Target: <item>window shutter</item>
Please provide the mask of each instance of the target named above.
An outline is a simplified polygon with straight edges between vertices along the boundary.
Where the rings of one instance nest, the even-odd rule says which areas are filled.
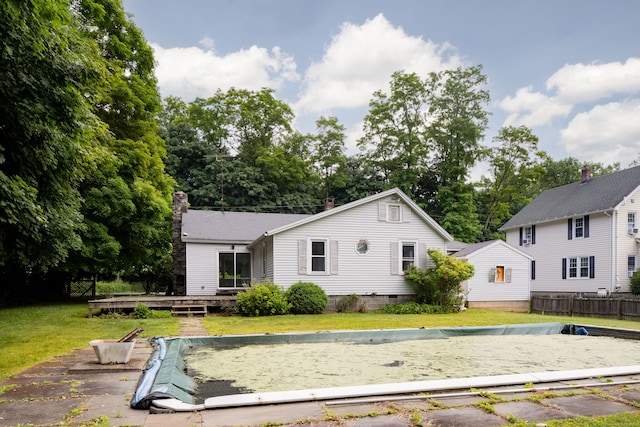
[[[532,239],[531,244],[535,244],[536,242],[536,227],[537,226],[533,225],[531,227],[531,233]]]
[[[568,221],[568,240],[572,240],[573,231],[572,224],[572,218],[569,218]]]
[[[419,251],[420,251],[418,255],[419,263],[419,267],[425,269],[429,268],[429,261],[432,259],[428,256],[427,251],[427,247],[426,243],[422,242],[419,245]]]
[[[390,249],[391,253],[390,260],[391,264],[390,273],[393,275],[398,275],[399,273],[398,247],[398,242],[391,242]]]
[[[298,257],[299,269],[298,273],[301,275],[307,275],[307,243],[305,239],[300,239],[298,243]]]
[[[402,209],[402,220],[404,223],[408,223],[411,222],[411,209],[407,206],[403,206]]]
[[[495,281],[495,268],[490,268],[488,278],[488,282],[490,283],[494,283]]]
[[[584,223],[584,238],[588,238],[589,236],[589,215],[585,215],[583,225]]]
[[[566,258],[562,258],[562,279],[566,279],[567,277],[567,260]]]
[[[511,283],[512,272],[512,268],[506,268],[505,271],[505,283]]]
[[[386,205],[385,203],[378,203],[378,221],[386,221],[387,212]]]
[[[537,261],[533,260],[531,262],[531,280],[535,280],[536,266],[536,262]]]
[[[520,227],[519,230],[519,246],[522,246],[523,244],[523,227]]]
[[[330,266],[330,274],[334,275],[338,275],[339,253],[339,242],[334,240],[331,241]]]
[[[594,256],[590,256],[589,259],[589,278],[595,278],[595,258]]]

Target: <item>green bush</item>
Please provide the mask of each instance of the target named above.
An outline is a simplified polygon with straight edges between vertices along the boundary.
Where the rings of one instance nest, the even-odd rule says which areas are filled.
[[[270,282],[254,285],[246,290],[238,294],[235,309],[236,313],[245,316],[254,317],[258,316],[281,315],[287,314],[290,307],[285,294],[281,287]]]
[[[443,308],[439,306],[427,304],[422,304],[415,302],[407,302],[409,303],[396,304],[392,304],[381,308],[380,311],[387,314],[436,314],[444,312]]]
[[[342,297],[338,300],[336,304],[336,308],[338,312],[345,312],[351,310],[349,309],[354,309],[359,300],[359,296],[355,294],[349,294],[351,295],[346,295]]]
[[[630,289],[632,294],[636,295],[640,295],[640,270],[638,270],[631,276],[630,281]]]
[[[131,317],[138,319],[166,318],[172,317],[171,312],[167,310],[153,310],[151,309],[143,303],[138,303],[131,314]]]
[[[290,312],[294,314],[320,314],[326,309],[328,302],[328,297],[323,289],[317,284],[309,282],[298,282],[290,287],[286,292],[286,296],[287,300],[291,306]]]

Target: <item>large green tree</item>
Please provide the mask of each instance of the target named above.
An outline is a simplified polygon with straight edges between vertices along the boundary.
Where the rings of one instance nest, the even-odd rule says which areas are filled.
[[[498,145],[491,148],[488,156],[489,174],[483,177],[480,183],[480,194],[478,198],[481,211],[484,215],[483,234],[485,239],[497,238],[501,236],[497,231],[498,227],[533,199],[531,189],[544,173],[543,163],[548,157],[546,153],[538,149],[538,137],[525,126],[515,127],[509,126],[500,129],[494,140]]]
[[[427,133],[428,125],[426,113],[428,94],[425,82],[415,73],[394,72],[392,76],[388,93],[381,90],[375,92],[369,106],[369,111],[364,120],[364,136],[358,140],[358,146],[363,152],[362,160],[375,170],[386,188],[398,187],[412,197],[419,192],[418,186],[421,176],[426,172],[430,146]]]
[[[80,189],[85,202],[82,210],[86,225],[83,235],[83,247],[65,265],[70,272],[105,273],[147,271],[170,253],[170,228],[172,180],[164,171],[165,143],[157,134],[156,114],[161,105],[154,69],[153,53],[142,33],[125,15],[120,0],[78,0],[75,11],[82,20],[84,36],[99,46],[101,56],[108,69],[108,80],[100,89],[99,96],[94,102],[94,109],[108,130],[108,136],[101,141],[105,156],[96,162],[96,169],[86,177]]]
[[[325,192],[325,200],[335,196],[331,192],[332,189],[344,188],[346,182],[344,169],[346,165],[345,146],[345,127],[339,124],[338,119],[334,116],[326,117],[322,116],[316,122],[317,134],[315,140],[315,151],[313,155],[313,160],[317,168],[322,179]]]
[[[83,36],[77,15],[72,14],[70,2],[33,1],[29,2],[9,0],[0,4],[0,282],[5,290],[20,288],[27,272],[47,271],[66,260],[70,252],[81,247],[82,216],[78,185],[88,173],[94,161],[98,161],[105,154],[96,149],[96,142],[105,134],[90,105],[103,85],[106,71],[95,44]]]

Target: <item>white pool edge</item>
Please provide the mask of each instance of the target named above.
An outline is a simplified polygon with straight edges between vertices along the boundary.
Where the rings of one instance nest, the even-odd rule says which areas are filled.
[[[185,403],[177,399],[161,399],[153,400],[153,406],[180,412],[236,407],[272,404],[294,403],[323,400],[330,400],[361,397],[433,392],[437,391],[492,387],[543,383],[576,380],[597,377],[608,377],[640,374],[640,364],[631,366],[609,367],[556,371],[461,378],[397,383],[310,389],[228,395],[215,397],[207,398],[203,404],[197,405]]]

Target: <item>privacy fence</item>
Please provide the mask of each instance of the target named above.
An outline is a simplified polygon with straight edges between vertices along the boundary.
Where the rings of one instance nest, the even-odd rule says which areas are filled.
[[[623,320],[640,320],[640,296],[629,294],[614,294],[606,296],[599,296],[595,293],[563,294],[553,294],[531,293],[530,310],[533,313],[543,314],[588,317],[609,318]]]

